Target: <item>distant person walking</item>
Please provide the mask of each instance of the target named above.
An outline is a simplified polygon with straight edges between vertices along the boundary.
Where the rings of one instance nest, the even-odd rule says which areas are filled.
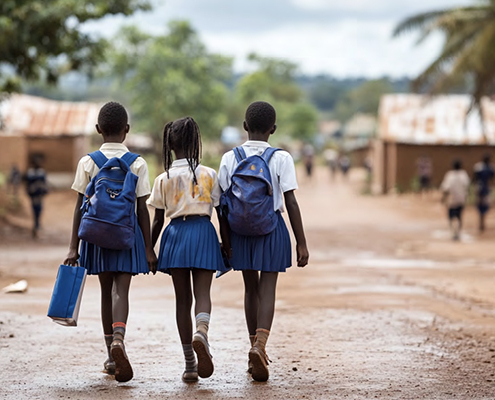
[[[351,166],[351,162],[349,156],[345,155],[342,155],[339,159],[339,165],[344,178],[345,179],[347,179],[347,175],[349,170]]]
[[[336,150],[329,148],[327,148],[323,153],[326,163],[330,170],[331,178],[333,180],[334,180],[337,172],[338,164],[338,154]]]
[[[30,198],[33,215],[33,223],[32,234],[33,238],[37,238],[40,227],[40,222],[43,206],[43,200],[48,191],[48,187],[46,179],[46,173],[42,165],[42,155],[34,155],[31,160],[31,165],[24,177],[26,184],[27,193]]]
[[[482,232],[485,230],[485,218],[490,206],[491,185],[494,177],[494,168],[490,161],[491,161],[490,155],[486,154],[481,161],[474,165],[474,172],[473,181],[476,185],[476,201],[479,214],[479,231]]]
[[[421,155],[416,162],[417,173],[419,184],[419,193],[424,194],[429,191],[431,184],[431,180],[433,169],[431,158],[426,155]]]
[[[459,240],[462,227],[462,214],[468,195],[470,180],[466,171],[462,169],[462,165],[460,160],[454,160],[452,166],[453,169],[447,172],[441,184],[442,197],[441,199],[442,203],[446,204],[448,209],[448,215],[449,223],[453,236],[453,240]]]
[[[16,197],[18,196],[19,186],[21,185],[22,177],[21,171],[19,169],[17,165],[18,164],[13,164],[10,171],[8,182],[11,191],[15,198]]]
[[[303,148],[303,152],[302,150],[304,162],[307,177],[310,178],[312,177],[313,168],[314,164],[314,152],[315,154],[314,147],[310,143],[306,143]]]

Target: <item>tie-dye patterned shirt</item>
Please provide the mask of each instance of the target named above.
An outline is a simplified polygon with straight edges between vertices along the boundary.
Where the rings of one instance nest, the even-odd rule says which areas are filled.
[[[146,202],[157,209],[162,209],[166,210],[166,216],[170,218],[175,218],[187,215],[206,215],[211,216],[213,208],[218,206],[221,193],[216,172],[211,168],[200,165],[196,168],[197,185],[193,185],[193,176],[186,159],[180,159],[174,161],[169,171],[169,178],[165,171],[155,179],[150,198]]]

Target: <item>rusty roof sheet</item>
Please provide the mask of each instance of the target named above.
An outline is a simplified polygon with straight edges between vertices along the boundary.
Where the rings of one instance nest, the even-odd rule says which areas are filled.
[[[468,95],[447,95],[433,96],[410,94],[388,94],[381,97],[379,112],[378,136],[386,140],[404,143],[421,144],[472,144],[495,144],[495,102],[488,98],[482,98],[482,109],[485,117],[484,122],[485,128],[483,133],[480,115],[477,111],[468,112],[472,98]]]
[[[80,102],[58,101],[22,94],[13,94],[1,103],[0,112],[4,125],[1,134],[8,135],[47,136],[64,136],[87,135],[96,132],[95,127],[98,114],[101,104],[86,102]]]

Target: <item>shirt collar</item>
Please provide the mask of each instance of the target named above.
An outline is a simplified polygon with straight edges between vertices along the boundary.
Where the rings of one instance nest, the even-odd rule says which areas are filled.
[[[103,143],[101,147],[99,148],[102,150],[120,150],[129,151],[127,147],[122,143]]]
[[[181,159],[178,159],[173,161],[172,163],[172,167],[180,167],[189,166],[188,160],[185,158]]]
[[[271,147],[269,143],[264,141],[251,140],[247,140],[243,145],[244,146],[263,147],[267,147],[265,148]]]

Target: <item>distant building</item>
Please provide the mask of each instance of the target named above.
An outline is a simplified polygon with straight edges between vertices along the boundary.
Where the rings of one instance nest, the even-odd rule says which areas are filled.
[[[468,114],[472,98],[467,95],[452,95],[432,96],[409,94],[390,94],[382,97],[380,103],[377,136],[373,144],[373,193],[386,193],[392,190],[410,190],[416,176],[416,161],[422,156],[430,157],[433,165],[432,186],[438,186],[446,171],[450,169],[452,160],[457,157],[462,160],[465,169],[470,173],[475,162],[479,161],[484,153],[493,153],[495,142],[495,102],[487,98],[482,99],[482,107],[484,115],[484,130],[478,113],[474,111]]]
[[[13,164],[17,164],[21,171],[26,171],[30,158],[35,155],[41,155],[44,160],[43,165],[47,172],[49,177],[59,174],[69,173],[73,174],[76,168],[78,160],[89,151],[89,143],[88,136],[96,132],[95,127],[100,106],[100,103],[56,101],[43,98],[19,94],[13,94],[0,103],[0,118],[2,122],[0,129],[0,171],[7,174]]]
[[[351,157],[353,166],[363,166],[370,151],[370,144],[376,133],[377,119],[373,114],[357,113],[345,124],[343,130],[342,147],[343,151],[348,153]]]

